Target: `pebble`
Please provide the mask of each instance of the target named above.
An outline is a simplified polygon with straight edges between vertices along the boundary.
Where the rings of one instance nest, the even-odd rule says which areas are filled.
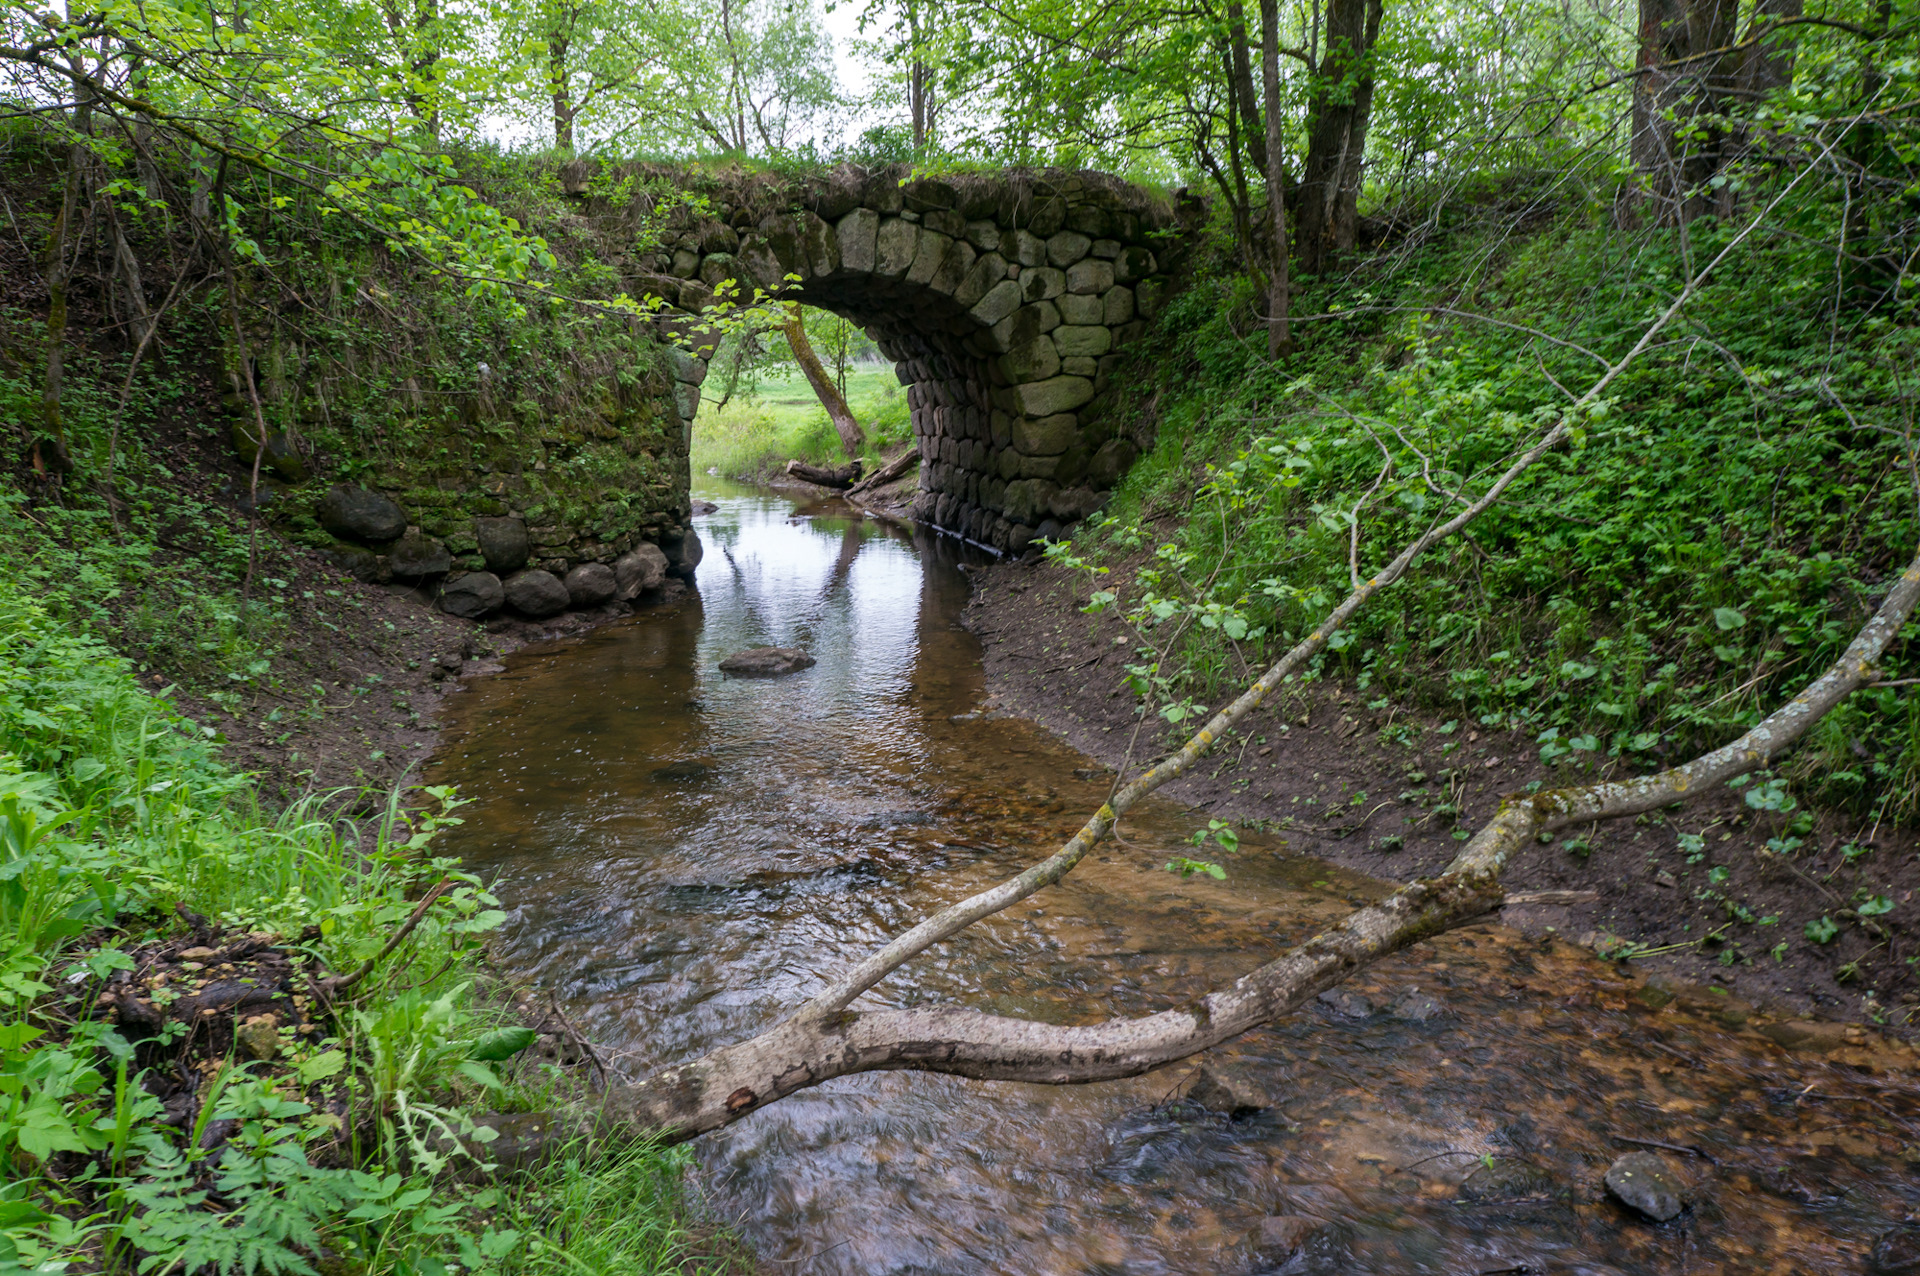
[[[1617,1159],[1605,1173],[1605,1186],[1617,1199],[1655,1221],[1666,1222],[1681,1213],[1685,1205],[1685,1184],[1664,1160],[1651,1152],[1631,1152]]]

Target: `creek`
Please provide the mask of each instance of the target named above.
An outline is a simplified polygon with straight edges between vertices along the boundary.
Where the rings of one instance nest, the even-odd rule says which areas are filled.
[[[1624,1273],[1869,1271],[1867,1249],[1920,1205],[1908,1158],[1920,1160],[1920,1108],[1909,1073],[1782,1049],[1710,992],[1663,991],[1571,944],[1485,922],[1391,959],[1301,1012],[1197,1059],[1136,1079],[1057,1088],[900,1073],[846,1078],[788,1098],[696,1143],[707,1204],[752,1244],[769,1271],[804,1273]],[[629,1076],[753,1034],[860,955],[932,910],[1016,871],[1055,848],[1103,798],[1112,777],[1028,722],[974,715],[984,690],[977,640],[958,625],[978,550],[854,514],[702,478],[695,493],[712,501],[696,598],[601,627],[582,641],[523,649],[457,699],[433,777],[475,799],[447,846],[492,881],[511,910],[495,959],[549,993]],[[922,957],[867,996],[877,1006],[945,1001],[1063,1024],[1158,1011],[1256,966],[1385,888],[1249,832],[1222,882],[1164,871],[1205,816],[1151,801],[1069,879]],[[1633,1139],[1699,1150],[1666,1154],[1694,1184],[1692,1209],[1666,1226],[1643,1222],[1603,1194],[1601,1175]],[[1178,1097],[1202,1064],[1271,1088],[1276,1105],[1232,1117]],[[804,646],[818,666],[778,681],[728,679],[715,666],[734,650],[766,644]]]

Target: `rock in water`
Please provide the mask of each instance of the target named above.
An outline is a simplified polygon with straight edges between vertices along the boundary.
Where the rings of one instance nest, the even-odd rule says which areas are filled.
[[[505,598],[502,582],[492,572],[468,572],[448,582],[443,587],[439,605],[444,612],[462,618],[477,619],[498,610],[504,604]]]
[[[1663,1159],[1649,1152],[1633,1152],[1618,1158],[1605,1173],[1605,1186],[1618,1200],[1656,1221],[1666,1222],[1680,1214],[1685,1205],[1685,1185]]]
[[[1868,1270],[1874,1276],[1912,1276],[1920,1271],[1920,1224],[1908,1220],[1879,1235],[1872,1247]]]
[[[613,565],[617,588],[615,597],[621,601],[630,601],[645,591],[659,588],[665,581],[670,566],[665,555],[656,545],[642,544],[629,553],[617,559]]]
[[[477,517],[473,522],[475,537],[489,570],[498,573],[515,571],[527,564],[531,551],[531,542],[525,522],[519,518],[503,517]]]
[[[719,667],[723,672],[743,677],[775,677],[793,673],[813,666],[817,661],[802,649],[781,647],[760,647],[739,652],[721,661]]]
[[[581,609],[601,606],[614,599],[617,588],[616,576],[612,568],[600,563],[582,563],[567,573],[564,584],[572,606]]]
[[[502,583],[506,603],[529,617],[540,618],[556,614],[568,608],[570,597],[566,586],[561,580],[545,570],[531,569],[517,573]]]
[[[373,542],[386,542],[398,539],[406,530],[407,520],[400,506],[385,496],[357,487],[337,484],[323,496],[316,507],[316,518],[327,531],[338,537]]]
[[[1212,1062],[1204,1064],[1184,1095],[1189,1101],[1211,1110],[1233,1116],[1250,1114],[1275,1106],[1280,1097],[1265,1079],[1244,1063]]]
[[[696,532],[689,527],[680,537],[663,540],[660,546],[667,560],[671,574],[691,579],[703,556],[703,546]]]
[[[446,574],[451,568],[451,558],[445,543],[413,529],[403,536],[388,553],[391,570],[396,577],[418,578]]]

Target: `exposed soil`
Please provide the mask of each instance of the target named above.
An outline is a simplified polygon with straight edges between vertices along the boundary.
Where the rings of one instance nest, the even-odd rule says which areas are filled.
[[[1920,950],[1913,931],[1920,922],[1920,841],[1911,829],[1875,828],[1823,811],[1792,856],[1764,855],[1768,840],[1784,835],[1788,816],[1751,810],[1740,793],[1720,788],[1677,809],[1561,833],[1509,867],[1504,882],[1513,891],[1567,890],[1597,892],[1593,904],[1507,908],[1502,919],[1537,933],[1548,929],[1608,952],[1625,940],[1656,951],[1633,957],[1635,965],[1785,1013],[1884,1023],[1906,1034],[1920,1018],[1920,985],[1908,963]],[[1290,686],[1242,723],[1195,772],[1163,790],[1203,816],[1273,830],[1293,853],[1313,855],[1376,877],[1405,880],[1439,871],[1506,793],[1593,776],[1541,764],[1537,743],[1520,734],[1455,725],[1350,686],[1316,683]],[[1001,563],[977,572],[966,623],[984,643],[990,712],[1031,718],[1110,767],[1133,774],[1177,743],[1157,718],[1143,724],[1122,678],[1133,648],[1119,619],[1082,613],[1089,589],[1082,578],[1040,560]],[[1875,895],[1892,899],[1892,912],[1862,918],[1855,906]],[[1825,917],[1838,928],[1832,940],[1819,944],[1805,932]],[[1682,833],[1705,838],[1693,863],[1678,842]]]

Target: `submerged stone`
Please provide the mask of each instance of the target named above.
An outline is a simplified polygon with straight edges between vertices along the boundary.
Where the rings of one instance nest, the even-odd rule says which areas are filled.
[[[1633,1152],[1618,1158],[1606,1171],[1605,1184],[1610,1193],[1623,1203],[1656,1221],[1665,1222],[1679,1215],[1685,1207],[1685,1184],[1663,1159],[1649,1152]]]
[[[723,672],[744,677],[776,677],[800,671],[815,665],[815,659],[802,649],[770,646],[746,650],[728,657],[720,662],[719,667]]]

